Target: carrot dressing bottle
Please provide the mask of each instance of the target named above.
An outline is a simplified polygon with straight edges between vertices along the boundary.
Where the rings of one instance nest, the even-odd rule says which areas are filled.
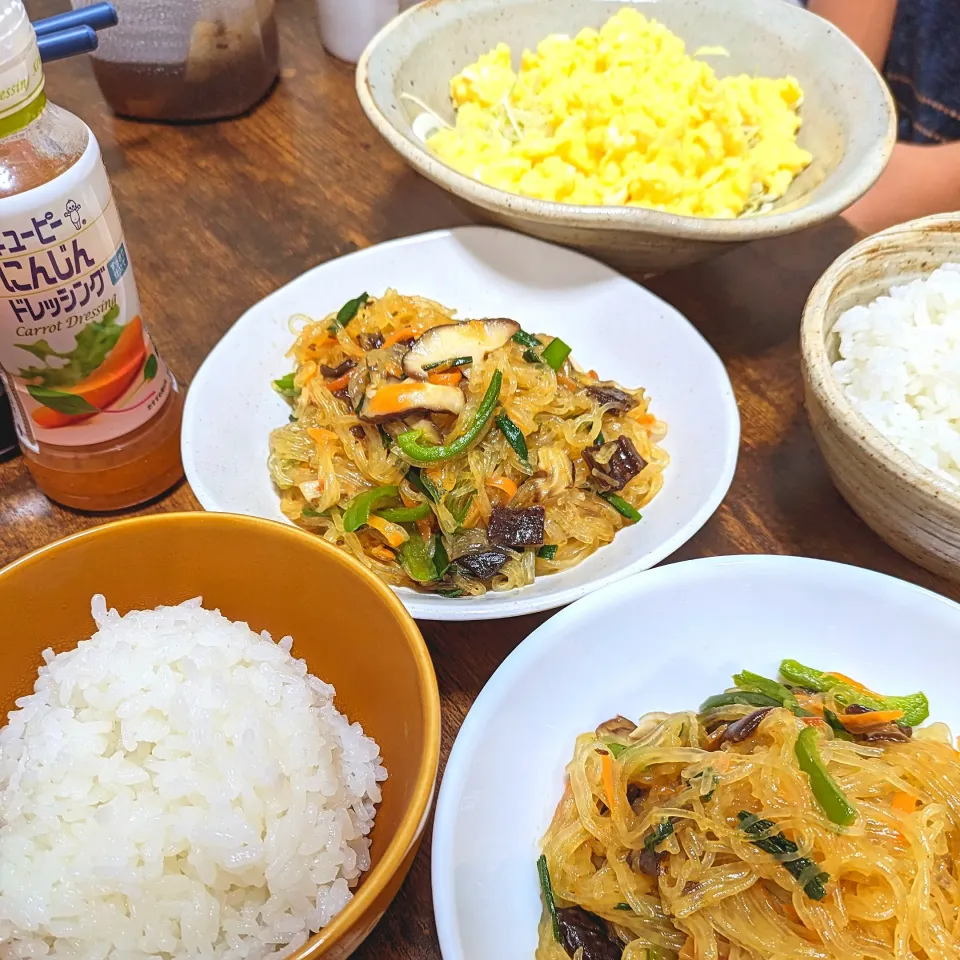
[[[37,485],[52,499],[70,507],[99,511],[128,507],[161,494],[182,476],[179,440],[183,398],[175,380],[156,351],[144,326],[136,284],[116,207],[95,136],[81,120],[46,101],[43,74],[36,39],[21,0],[0,0],[0,373],[10,400],[21,450]]]

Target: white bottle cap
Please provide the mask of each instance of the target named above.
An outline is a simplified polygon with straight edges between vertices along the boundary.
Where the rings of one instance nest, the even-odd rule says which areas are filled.
[[[35,34],[22,0],[0,0],[0,120],[18,112],[40,96],[43,89],[43,72]]]
[[[338,59],[356,64],[367,45],[383,26],[399,14],[400,0],[318,0],[318,9],[321,41],[326,50]]]

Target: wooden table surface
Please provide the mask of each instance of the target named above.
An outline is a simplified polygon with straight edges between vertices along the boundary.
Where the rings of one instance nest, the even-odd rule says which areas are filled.
[[[47,65],[49,98],[86,119],[99,138],[121,212],[148,323],[161,352],[183,381],[189,382],[206,354],[242,312],[268,293],[317,264],[381,241],[466,222],[445,194],[407,169],[369,126],[354,96],[353,69],[325,55],[319,43],[314,0],[279,0],[282,79],[270,98],[246,118],[218,124],[170,126],[120,121],[106,108],[84,58]],[[737,553],[773,553],[827,558],[883,571],[960,599],[960,591],[895,554],[854,515],[831,485],[803,411],[798,342],[799,319],[806,296],[825,267],[856,238],[842,221],[795,236],[745,247],[712,262],[649,281],[647,285],[689,317],[719,353],[731,376],[742,416],[742,444],[736,478],[725,502],[700,533],[668,561]],[[444,760],[469,706],[503,658],[549,614],[490,623],[421,623],[436,666],[442,700]],[[37,492],[19,456],[0,462],[0,564],[76,530],[110,519],[58,509]],[[422,849],[402,892],[356,958],[439,958],[432,914],[429,827]],[[190,489],[185,483],[137,513],[200,509]],[[33,18],[54,12],[65,4],[42,0],[30,5]]]

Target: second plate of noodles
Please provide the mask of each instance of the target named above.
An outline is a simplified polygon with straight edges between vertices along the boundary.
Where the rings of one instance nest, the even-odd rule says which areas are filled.
[[[926,695],[884,696],[847,677],[784,660],[777,680],[744,670],[733,677],[733,686],[685,712],[645,714],[637,723],[618,715],[577,738],[565,790],[545,837],[537,866],[544,904],[536,960],[705,960],[766,960],[771,957],[851,958],[858,957],[960,958],[960,751],[945,723],[925,725],[930,711]]]
[[[273,384],[292,404],[288,423],[271,432],[269,467],[286,518],[351,553],[386,582],[454,599],[530,586],[537,577],[570,569],[613,540],[619,530],[642,521],[641,511],[661,490],[669,457],[661,444],[668,426],[652,412],[642,387],[625,387],[577,364],[570,345],[557,336],[528,332],[513,318],[459,320],[451,309],[426,298],[388,290],[378,299],[363,293],[322,319],[293,318],[299,332],[290,353],[295,370]]]

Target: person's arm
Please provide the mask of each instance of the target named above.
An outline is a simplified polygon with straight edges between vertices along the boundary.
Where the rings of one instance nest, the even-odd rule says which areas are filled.
[[[960,208],[960,142],[940,145],[922,145],[902,142],[895,145],[889,164],[877,183],[867,194],[844,213],[844,218],[859,230],[869,234],[915,218]],[[882,69],[888,52],[898,0],[810,0],[808,9],[828,20],[844,32],[870,59],[878,70]]]
[[[897,0],[810,0],[808,6],[809,10],[834,24],[864,52],[878,70],[882,70],[889,46],[897,4]]]
[[[844,218],[860,231],[872,233],[909,220],[942,212],[960,210],[960,142],[938,145],[922,145],[902,142],[895,146],[889,164],[874,187],[843,214]]]

